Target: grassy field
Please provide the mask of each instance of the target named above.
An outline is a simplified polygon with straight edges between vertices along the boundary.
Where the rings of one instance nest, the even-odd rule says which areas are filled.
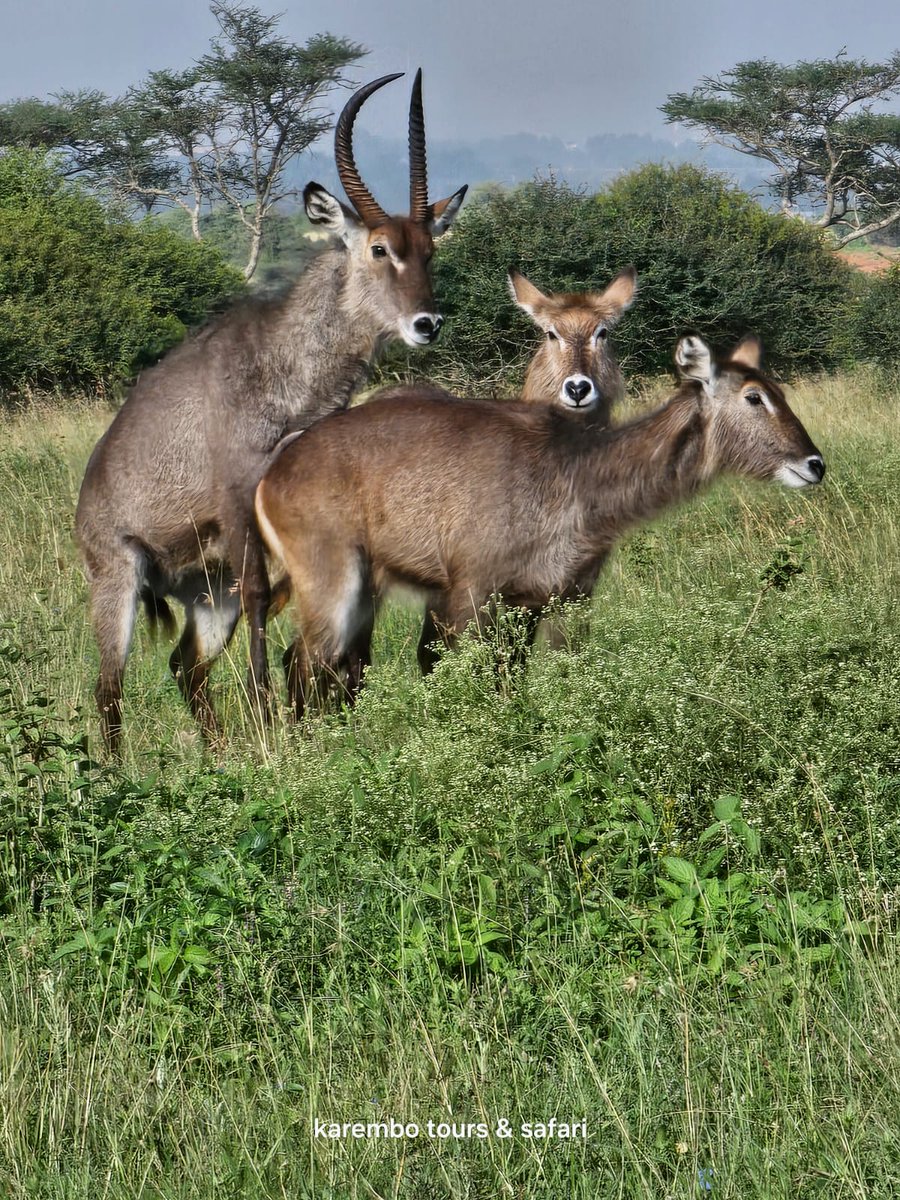
[[[587,612],[567,611],[568,650],[536,649],[523,674],[497,673],[498,656],[519,634],[512,620],[487,642],[470,639],[424,683],[414,671],[417,613],[399,605],[383,613],[370,681],[356,710],[255,729],[242,691],[247,646],[238,639],[215,682],[231,738],[219,757],[204,753],[165,666],[169,649],[140,630],[128,670],[125,751],[120,765],[101,762],[92,696],[96,655],[86,619],[86,587],[71,541],[72,511],[87,453],[110,415],[95,407],[34,409],[0,426],[0,1194],[16,1198],[449,1198],[888,1197],[900,1193],[900,962],[896,951],[900,890],[900,390],[864,373],[803,383],[792,399],[829,464],[825,486],[807,494],[727,482],[624,542]],[[315,1123],[386,1123],[386,1135],[327,1137]],[[574,1126],[568,1138],[525,1135],[521,1126],[554,1120]],[[392,1138],[390,1121],[419,1128]]]

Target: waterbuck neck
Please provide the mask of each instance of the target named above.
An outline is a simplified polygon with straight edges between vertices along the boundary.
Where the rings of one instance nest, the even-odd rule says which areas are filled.
[[[389,332],[367,307],[354,302],[351,268],[347,251],[334,247],[318,255],[284,299],[267,353],[276,364],[282,380],[280,391],[288,404],[299,396],[307,398],[304,407],[312,408],[319,414],[324,406],[345,407],[355,390],[365,381],[380,345]]]
[[[716,474],[718,469],[711,452],[708,416],[702,404],[700,385],[686,384],[660,408],[617,429],[592,432],[586,429],[584,448],[578,459],[576,488],[579,494],[589,497],[585,513],[587,525],[604,525],[612,516],[620,527],[650,518],[673,503],[687,498]]]

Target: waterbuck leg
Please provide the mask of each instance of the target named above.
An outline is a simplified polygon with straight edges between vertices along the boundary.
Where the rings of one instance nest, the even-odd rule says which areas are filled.
[[[289,700],[297,720],[301,720],[307,706],[311,703],[322,703],[328,694],[330,683],[338,675],[335,663],[324,661],[321,654],[311,654],[302,638],[298,638],[286,651],[283,659]]]
[[[304,550],[314,558],[319,568],[318,573],[300,568],[300,563],[291,563],[299,635],[284,657],[289,697],[299,720],[314,695],[323,700],[333,684],[337,684],[351,704],[356,700],[365,668],[371,662],[371,641],[375,612],[371,581],[366,566],[355,553],[337,557],[326,531],[318,530],[319,536],[325,539],[324,545],[304,544]],[[314,590],[306,582],[314,577],[317,582]]]
[[[208,676],[214,662],[231,640],[240,615],[240,602],[237,581],[216,579],[204,583],[210,591],[189,595],[182,591],[180,595],[186,611],[186,624],[184,632],[170,659],[170,667],[185,698],[206,739],[211,742],[219,735],[220,726],[208,694]]]
[[[122,690],[125,666],[133,633],[138,597],[138,565],[132,557],[117,559],[109,564],[103,576],[92,579],[92,621],[100,653],[100,669],[95,694],[100,716],[101,730],[108,752],[117,753],[122,727]]]
[[[302,717],[304,702],[302,667],[300,656],[302,652],[299,639],[296,639],[285,651],[282,659],[289,703],[298,721]]]
[[[435,608],[441,606],[443,597],[435,596],[429,596],[417,649],[417,658],[422,675],[427,676],[432,672],[440,656],[435,644],[443,638],[435,619]]]
[[[448,593],[435,593],[430,596],[417,649],[418,662],[423,675],[431,673],[440,655],[433,644],[440,641],[450,650],[456,644],[459,634],[472,619],[480,624],[480,606],[473,599],[468,587],[456,589]]]
[[[355,702],[362,684],[363,676],[366,668],[371,665],[371,645],[375,616],[375,606],[370,590],[363,590],[356,613],[358,624],[357,631],[346,657],[347,679],[345,687],[347,703],[352,706]]]
[[[533,646],[542,614],[542,608],[523,605],[507,605],[498,597],[494,597],[488,607],[488,623],[496,630],[501,612],[507,617],[505,628],[512,639],[512,645],[507,652],[502,648],[499,638],[495,644],[495,671],[499,679],[503,674],[510,675],[524,669],[529,652]]]
[[[482,620],[481,605],[476,604],[467,590],[460,589],[448,595],[434,594],[429,600],[417,649],[418,662],[423,675],[428,675],[433,669],[440,656],[435,644],[440,640],[448,649],[454,646],[460,633],[473,618],[481,626]],[[523,608],[525,627],[522,642],[513,650],[510,666],[517,667],[523,665],[527,652],[533,644],[541,614],[541,609]],[[497,613],[496,606],[492,603],[488,620],[492,624],[496,619]],[[498,661],[498,672],[501,665]]]
[[[524,668],[529,651],[533,648],[542,615],[541,608],[524,607],[520,610],[523,616],[524,628],[521,638],[514,647],[509,664],[512,669],[519,669]]]
[[[547,644],[554,650],[567,648],[584,640],[589,628],[591,598],[599,575],[609,556],[607,551],[579,575],[572,588],[568,589],[560,599],[566,602],[576,602],[571,606],[576,610],[569,618],[569,625],[572,625],[574,615],[574,631],[567,631],[558,612],[543,620],[542,626],[546,633]]]

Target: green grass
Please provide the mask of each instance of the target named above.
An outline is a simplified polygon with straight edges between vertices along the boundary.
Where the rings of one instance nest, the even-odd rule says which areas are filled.
[[[826,486],[809,495],[727,482],[626,540],[598,589],[591,611],[564,613],[569,650],[536,649],[523,675],[496,673],[497,654],[519,635],[513,620],[485,643],[469,638],[425,683],[415,674],[416,610],[392,605],[379,623],[375,665],[357,709],[255,730],[242,689],[247,647],[241,637],[215,677],[230,740],[218,758],[204,753],[166,669],[167,648],[140,630],[128,669],[125,752],[120,765],[97,762],[93,643],[86,619],[86,586],[71,543],[72,511],[86,457],[109,415],[96,407],[34,409],[3,424],[0,463],[0,1194],[18,1198],[429,1197],[890,1197],[900,1190],[900,968],[896,948],[900,866],[900,633],[897,626],[900,435],[899,394],[872,374],[806,382],[793,399],[829,464]],[[314,1120],[484,1123],[488,1138],[314,1139]],[[525,1140],[520,1123],[587,1120],[587,1139]],[[495,1135],[500,1118],[511,1121],[514,1137]],[[282,616],[274,641],[291,636]]]

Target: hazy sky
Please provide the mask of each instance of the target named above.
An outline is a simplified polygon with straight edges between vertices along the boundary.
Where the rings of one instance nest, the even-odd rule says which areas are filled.
[[[427,128],[432,136],[470,138],[517,132],[552,134],[574,142],[604,132],[660,133],[666,128],[657,109],[671,91],[689,89],[702,75],[715,74],[741,60],[758,56],[783,61],[834,55],[844,45],[852,56],[876,59],[900,46],[900,7],[895,0],[868,0],[849,6],[842,0],[491,0],[259,0],[264,11],[283,11],[282,31],[296,41],[325,30],[360,41],[372,51],[358,71],[360,80],[391,71],[424,68]],[[185,66],[204,52],[215,26],[205,0],[0,0],[0,99],[48,94],[61,88],[93,87],[116,94],[154,68]],[[398,83],[372,101],[361,123],[377,133],[403,134],[405,89]]]

